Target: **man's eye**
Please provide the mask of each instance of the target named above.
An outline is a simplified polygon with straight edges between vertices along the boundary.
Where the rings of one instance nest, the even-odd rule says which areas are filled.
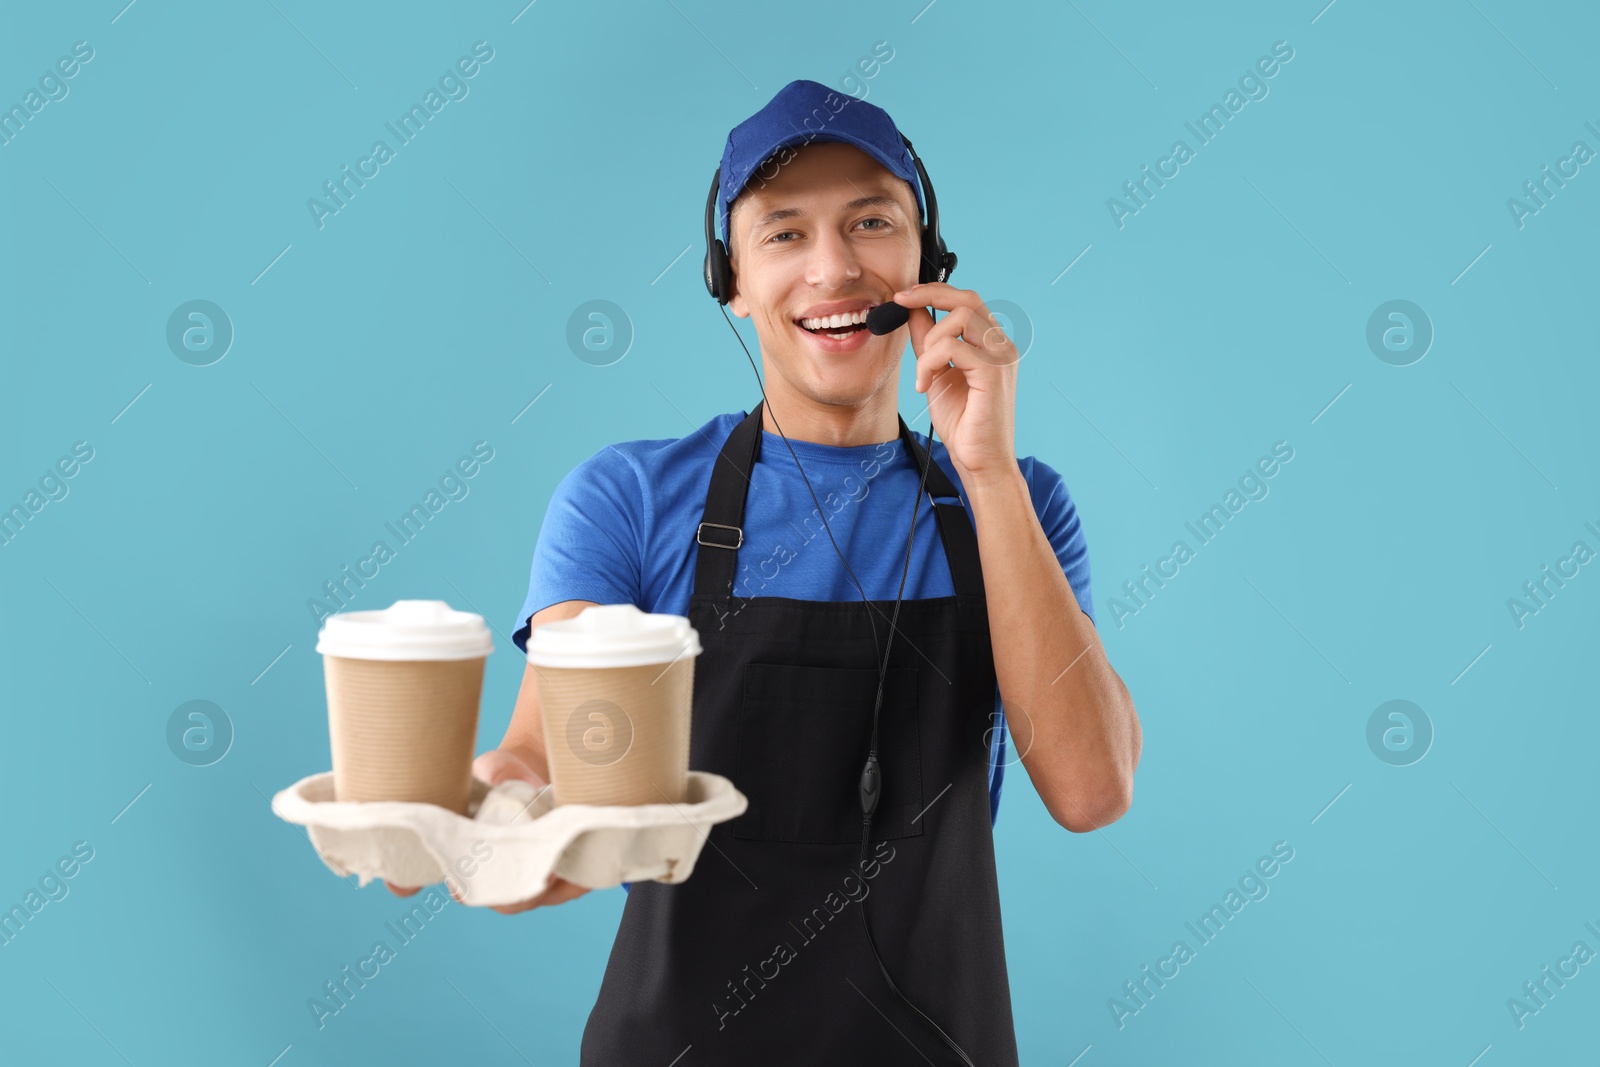
[[[863,224],[868,223],[878,223],[880,224],[879,228],[887,227],[889,224],[887,220],[880,218],[870,218],[868,219],[862,220]]]
[[[778,241],[779,238],[787,236],[799,236],[793,231],[784,231],[771,236],[768,241]],[[777,243],[791,243],[789,242],[780,242]]]

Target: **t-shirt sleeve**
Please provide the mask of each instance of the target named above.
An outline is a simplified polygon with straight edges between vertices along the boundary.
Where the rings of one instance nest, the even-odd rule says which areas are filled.
[[[1082,611],[1094,622],[1090,585],[1090,569],[1087,545],[1078,512],[1061,474],[1042,461],[1032,457],[1028,480],[1036,512],[1066,576]]]
[[[602,604],[631,603],[639,606],[642,599],[642,547],[649,514],[643,484],[632,461],[616,448],[606,447],[575,467],[559,482],[549,502],[532,557],[528,592],[513,629],[513,643],[525,653],[531,615],[548,606],[568,600],[587,600]]]

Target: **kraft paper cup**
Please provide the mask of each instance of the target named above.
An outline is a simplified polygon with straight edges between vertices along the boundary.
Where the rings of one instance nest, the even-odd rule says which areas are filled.
[[[335,795],[338,802],[405,801],[433,804],[466,815],[485,661],[493,645],[481,616],[453,610],[443,601],[401,600],[384,610],[338,614],[326,620],[316,647],[324,658]]]
[[[573,618],[535,628],[527,641],[528,661],[535,669],[554,804],[630,805],[683,803],[687,791],[694,660],[701,650],[696,631],[683,616],[645,613],[630,604],[590,606]]]

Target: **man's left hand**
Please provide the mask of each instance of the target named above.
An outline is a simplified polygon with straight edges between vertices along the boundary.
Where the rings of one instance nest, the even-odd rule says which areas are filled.
[[[1018,349],[976,292],[936,282],[919,284],[894,295],[895,302],[910,309],[909,327],[916,360],[916,390],[928,394],[933,427],[944,441],[964,485],[1017,472],[1014,426]],[[928,307],[947,312],[935,323]]]

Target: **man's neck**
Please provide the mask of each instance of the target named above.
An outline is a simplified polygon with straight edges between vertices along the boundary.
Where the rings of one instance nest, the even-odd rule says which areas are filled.
[[[895,392],[886,391],[855,406],[822,404],[789,391],[772,389],[769,378],[768,404],[764,405],[763,429],[774,434],[781,432],[773,417],[774,407],[784,435],[791,441],[806,441],[837,447],[877,444],[898,439],[899,420]]]

